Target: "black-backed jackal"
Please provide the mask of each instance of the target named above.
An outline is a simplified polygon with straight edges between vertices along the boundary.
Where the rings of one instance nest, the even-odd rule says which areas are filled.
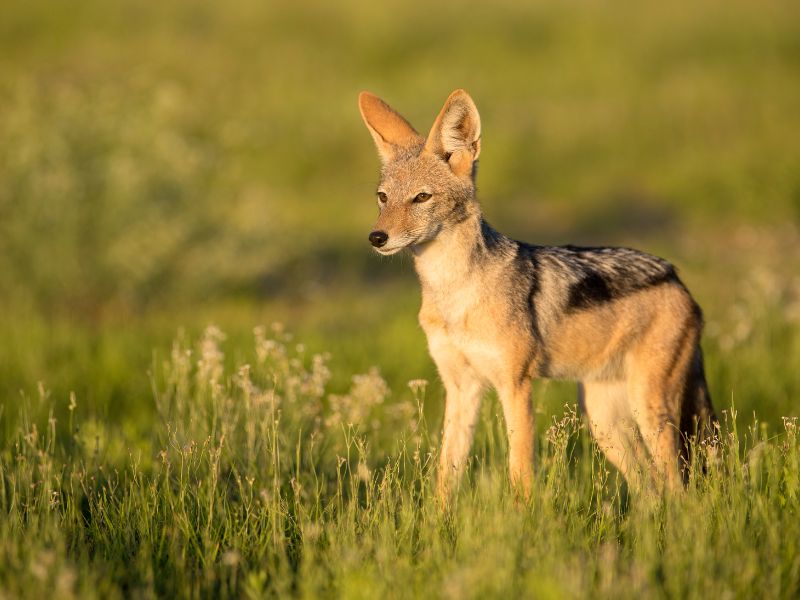
[[[481,126],[477,108],[467,92],[458,89],[449,96],[426,138],[419,135],[406,120],[376,96],[363,91],[358,99],[361,113],[383,162],[377,191],[379,218],[368,238],[379,254],[390,255],[407,248],[411,252],[422,287],[422,306],[418,317],[447,393],[438,492],[445,499],[457,483],[470,449],[482,392],[488,384],[497,390],[504,412],[508,435],[511,482],[527,494],[530,490],[533,463],[534,417],[531,399],[531,377],[578,380],[580,402],[599,447],[630,482],[644,475],[659,487],[676,488],[681,480],[680,456],[687,436],[707,427],[714,416],[704,374],[700,340],[703,315],[669,262],[633,249],[535,246],[511,240],[491,228],[483,218],[475,193],[475,171],[481,143]]]

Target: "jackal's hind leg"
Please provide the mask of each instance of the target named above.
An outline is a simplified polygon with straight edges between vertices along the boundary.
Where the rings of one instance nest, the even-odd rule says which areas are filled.
[[[682,408],[687,383],[699,335],[699,326],[690,320],[681,327],[671,326],[669,322],[660,324],[651,330],[650,339],[645,341],[643,348],[661,348],[658,354],[642,349],[632,357],[629,366],[628,392],[631,409],[651,457],[653,479],[658,489],[665,487],[674,491],[682,488],[680,461],[682,438],[680,429]]]
[[[583,382],[579,384],[579,402],[588,422],[593,438],[608,460],[625,478],[631,487],[640,488],[647,474],[648,455],[628,405],[626,385],[624,381]]]
[[[637,424],[649,451],[651,460],[651,475],[653,482],[658,490],[664,487],[673,491],[680,489],[681,482],[679,456],[680,450],[680,433],[674,415],[662,413],[657,410],[651,409],[636,412]]]

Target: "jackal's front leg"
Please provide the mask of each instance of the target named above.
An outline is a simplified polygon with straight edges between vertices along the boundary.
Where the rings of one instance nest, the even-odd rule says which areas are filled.
[[[533,409],[530,395],[531,389],[531,380],[525,380],[512,385],[508,385],[498,390],[504,413],[507,431],[509,447],[509,473],[512,486],[526,497],[530,496],[533,475],[534,419]]]
[[[467,458],[472,442],[480,405],[482,388],[481,382],[468,371],[452,372],[439,368],[446,387],[446,400],[442,444],[439,465],[439,473],[437,485],[437,493],[441,501],[446,502],[455,490],[463,473]]]

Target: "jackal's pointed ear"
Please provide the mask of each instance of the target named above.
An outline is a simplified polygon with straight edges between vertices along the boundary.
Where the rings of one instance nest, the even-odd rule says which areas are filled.
[[[474,163],[480,154],[480,147],[481,127],[479,114],[474,102],[464,90],[459,89],[450,94],[432,127],[425,144],[425,150],[438,156],[447,161],[455,174],[461,176],[472,176]]]
[[[394,159],[399,151],[403,149],[421,145],[424,141],[408,122],[386,103],[376,96],[365,91],[359,94],[359,107],[362,117],[376,144],[380,158],[384,164]]]

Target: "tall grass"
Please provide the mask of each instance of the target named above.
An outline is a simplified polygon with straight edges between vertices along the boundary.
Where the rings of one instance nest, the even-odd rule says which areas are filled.
[[[424,417],[426,381],[413,381],[408,392],[391,392],[376,371],[354,377],[347,395],[327,394],[327,356],[309,354],[280,330],[256,329],[254,346],[243,361],[225,367],[221,331],[210,327],[196,345],[179,336],[169,357],[153,371],[154,400],[160,417],[147,446],[129,448],[99,423],[82,423],[74,416],[81,399],[69,398],[67,428],[58,427],[46,392],[22,405],[19,431],[0,452],[0,596],[11,598],[244,596],[359,597],[474,597],[519,595],[551,597],[795,597],[800,590],[798,503],[800,499],[800,448],[797,419],[786,419],[776,431],[756,422],[746,427],[728,410],[712,446],[706,474],[693,470],[687,490],[673,497],[655,497],[630,491],[599,455],[574,407],[552,422],[538,441],[536,481],[528,503],[513,495],[504,472],[503,424],[488,405],[484,413],[469,473],[453,503],[444,509],[433,497],[437,436]],[[37,410],[50,411],[47,419],[35,419]]]

